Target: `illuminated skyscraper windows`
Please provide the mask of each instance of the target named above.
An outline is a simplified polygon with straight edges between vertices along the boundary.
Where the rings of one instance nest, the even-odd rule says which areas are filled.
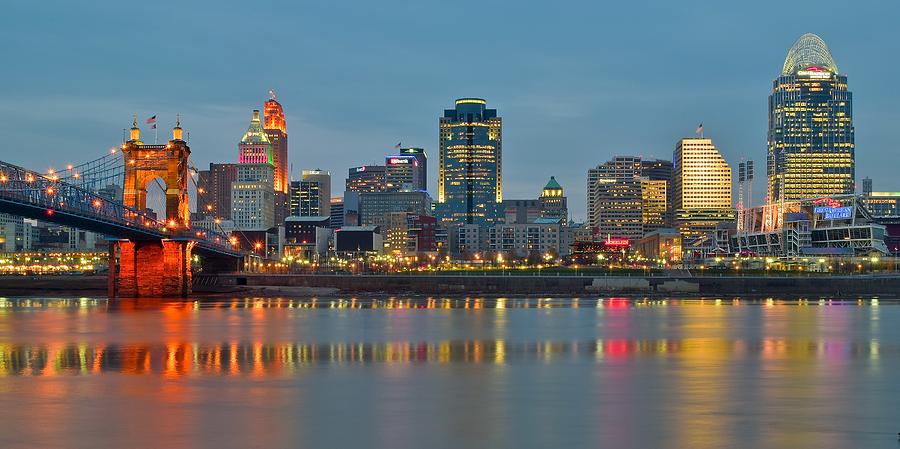
[[[790,49],[784,63],[782,73],[773,83],[773,91],[769,98],[769,121],[767,167],[769,203],[853,193],[855,178],[855,143],[852,116],[852,94],[847,89],[847,77],[840,74],[827,46],[821,38],[813,34],[804,34]]]

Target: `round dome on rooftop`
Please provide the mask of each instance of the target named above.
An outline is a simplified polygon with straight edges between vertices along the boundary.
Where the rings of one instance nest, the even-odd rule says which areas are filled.
[[[790,75],[802,70],[807,70],[813,67],[832,72],[837,73],[838,69],[829,49],[827,45],[818,35],[810,33],[806,33],[799,38],[789,50],[784,62],[782,72],[783,75]]]

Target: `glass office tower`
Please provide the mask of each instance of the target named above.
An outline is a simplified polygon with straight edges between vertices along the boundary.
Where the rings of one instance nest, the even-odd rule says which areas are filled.
[[[502,197],[502,179],[501,138],[502,122],[495,109],[486,109],[486,100],[475,98],[462,98],[455,101],[455,109],[445,110],[439,122],[439,145],[438,214],[445,224],[465,224],[488,225],[500,222],[503,218]]]
[[[825,42],[815,34],[803,34],[788,52],[781,75],[773,82],[773,91],[769,98],[767,174],[768,178],[768,199],[769,203],[853,193],[855,176],[855,146],[852,116],[852,94],[847,89],[847,77],[838,73],[838,69]]]

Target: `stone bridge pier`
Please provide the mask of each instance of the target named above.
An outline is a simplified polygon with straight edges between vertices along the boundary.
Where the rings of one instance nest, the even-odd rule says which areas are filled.
[[[110,242],[108,291],[111,298],[168,297],[186,297],[191,293],[192,279],[191,263],[192,249],[197,243],[193,241],[164,239],[160,241],[141,241],[121,240]]]

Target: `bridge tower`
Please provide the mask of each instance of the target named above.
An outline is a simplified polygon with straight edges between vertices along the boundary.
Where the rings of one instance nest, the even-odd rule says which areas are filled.
[[[191,291],[191,255],[195,242],[185,238],[136,241],[120,240],[110,243],[109,293],[111,297],[170,297],[187,296]],[[161,178],[165,184],[166,208],[165,222],[169,231],[176,235],[189,229],[188,168],[190,149],[183,139],[183,131],[178,120],[173,130],[172,140],[163,145],[150,145],[142,143],[135,116],[129,139],[121,148],[125,160],[123,201],[126,206],[140,210],[147,210],[147,186],[157,178]],[[118,252],[118,267],[114,264]]]
[[[136,115],[130,133],[130,139],[122,145],[122,152],[125,159],[124,172],[124,192],[123,201],[126,206],[141,210],[147,209],[147,186],[157,178],[161,178],[165,184],[166,208],[166,221],[170,226],[181,229],[189,227],[188,168],[190,149],[183,139],[183,131],[178,120],[173,130],[173,139],[163,145],[148,145],[140,140],[140,130],[137,126]]]

